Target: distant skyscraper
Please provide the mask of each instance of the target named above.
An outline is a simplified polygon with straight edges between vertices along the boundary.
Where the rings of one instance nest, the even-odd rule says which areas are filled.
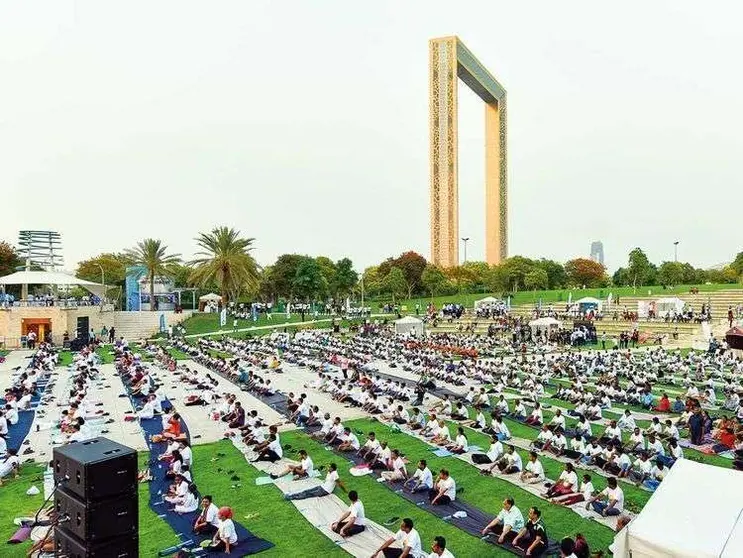
[[[595,241],[591,243],[590,252],[590,258],[595,261],[603,265],[604,265],[604,252],[603,243],[600,241]]]

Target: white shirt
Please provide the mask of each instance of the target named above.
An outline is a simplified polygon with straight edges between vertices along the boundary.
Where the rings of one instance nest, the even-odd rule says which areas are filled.
[[[464,452],[468,452],[468,443],[467,439],[464,435],[458,434],[455,441],[456,445],[461,447]]]
[[[312,476],[314,469],[314,465],[311,457],[308,456],[300,462],[301,467],[305,472],[308,476]]]
[[[566,485],[571,486],[574,491],[578,486],[578,479],[577,475],[574,471],[570,472],[563,470],[559,477],[559,481]]]
[[[489,449],[487,453],[487,457],[493,462],[497,461],[503,454],[503,447],[500,441],[498,441],[492,444],[491,444]]]
[[[363,504],[360,500],[358,500],[351,504],[349,508],[350,516],[354,518],[353,524],[363,526],[366,524],[365,517],[365,512]]]
[[[448,549],[444,549],[442,553],[440,554],[435,553],[437,552],[431,552],[428,556],[428,558],[454,558],[454,556]]]
[[[283,455],[283,450],[280,444],[278,438],[277,440],[271,441],[267,447],[267,449],[271,450],[276,453],[276,454],[280,459]]]
[[[589,501],[592,497],[594,490],[593,484],[589,481],[590,482],[585,482],[581,484],[580,491],[586,501]]]
[[[624,501],[624,495],[622,489],[618,486],[614,490],[607,486],[600,494],[608,496],[608,501],[615,500],[616,502],[613,508],[619,510],[620,512],[623,511]]]
[[[328,471],[325,479],[321,486],[328,494],[332,494],[339,479],[339,474],[335,471]]]
[[[0,478],[7,476],[13,469],[20,466],[20,458],[17,456],[10,456],[0,461]]]
[[[445,480],[441,479],[438,483],[437,488],[440,491],[444,490],[444,495],[449,497],[451,501],[454,501],[456,496],[456,484],[453,478],[450,477]]]
[[[226,539],[231,544],[235,544],[237,541],[237,535],[233,521],[230,519],[223,520],[219,520],[218,525],[218,539]]]
[[[540,461],[536,460],[537,461],[529,461],[526,466],[526,471],[530,472],[540,480],[544,480],[545,476],[544,470],[542,465]]]
[[[419,481],[422,486],[426,486],[429,489],[433,487],[433,478],[430,470],[427,466],[424,470],[417,468],[413,476],[413,478]]]
[[[395,541],[399,542],[403,549],[410,548],[409,555],[412,558],[422,558],[426,556],[422,549],[421,539],[419,534],[413,527],[408,534],[401,530],[399,530],[394,536]]]
[[[213,525],[218,528],[219,524],[218,513],[218,508],[213,502],[206,508],[205,521],[208,523]]]

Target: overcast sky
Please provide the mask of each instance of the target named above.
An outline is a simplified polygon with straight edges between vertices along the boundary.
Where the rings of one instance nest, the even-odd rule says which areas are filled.
[[[285,1],[155,2],[66,1],[26,2],[0,0],[0,238],[15,242],[19,228],[48,229],[62,233],[66,267],[103,251],[119,251],[146,237],[161,238],[173,251],[192,256],[195,235],[216,225],[230,225],[257,239],[257,259],[265,265],[285,251],[350,258],[361,268],[410,248],[429,256],[427,39],[456,33],[509,92],[510,253],[563,260],[588,254],[591,240],[603,240],[609,270],[625,263],[629,249],[641,245],[655,262],[673,258],[673,242],[679,239],[679,258],[706,267],[729,261],[741,247],[741,156],[743,149],[742,5],[738,2],[628,1],[611,8],[602,2],[404,1]],[[470,237],[469,260],[483,258],[484,144],[483,111],[479,100],[460,83],[460,233]]]

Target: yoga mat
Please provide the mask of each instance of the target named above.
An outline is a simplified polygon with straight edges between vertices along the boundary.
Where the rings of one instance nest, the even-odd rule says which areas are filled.
[[[19,457],[23,458],[22,453],[27,446],[22,446],[23,442],[30,432],[35,415],[35,411],[31,410],[27,411],[19,411],[18,416],[19,414],[18,422],[14,425],[9,425],[7,438],[6,440],[8,449],[18,449]]]
[[[162,433],[162,422],[160,417],[140,421],[150,453],[149,469],[153,480],[149,482],[150,499],[149,504],[151,509],[170,526],[183,542],[189,540],[193,541],[193,545],[187,545],[187,547],[198,547],[201,541],[212,538],[208,536],[202,536],[192,532],[192,525],[199,514],[198,510],[188,514],[178,514],[169,510],[169,504],[162,500],[164,494],[166,494],[171,481],[163,477],[168,469],[167,464],[158,461],[157,456],[165,452],[167,446],[166,442],[153,443],[150,436]],[[273,547],[273,543],[255,536],[233,518],[238,538],[237,544],[232,547],[230,555],[243,556],[254,554]],[[187,426],[183,421],[183,431],[190,440]],[[194,482],[198,484],[196,475],[198,469],[192,473]],[[228,505],[228,502],[216,502],[217,505]],[[210,554],[220,556],[226,555],[220,552]]]

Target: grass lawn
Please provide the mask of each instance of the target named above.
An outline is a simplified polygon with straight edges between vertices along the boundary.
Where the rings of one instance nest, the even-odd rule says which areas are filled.
[[[592,520],[580,518],[577,514],[563,507],[552,505],[546,501],[506,481],[493,477],[486,477],[480,474],[477,468],[453,456],[440,458],[435,456],[427,444],[407,434],[395,431],[373,419],[361,419],[354,421],[347,421],[347,425],[364,432],[375,431],[380,440],[387,440],[391,448],[400,448],[412,465],[424,457],[433,472],[447,467],[457,483],[458,488],[465,488],[457,498],[496,516],[502,507],[503,500],[507,497],[513,497],[517,506],[525,513],[532,505],[541,509],[550,538],[559,539],[566,536],[573,536],[578,532],[583,533],[593,550],[606,549],[613,540],[613,532],[608,528]],[[456,555],[471,556],[480,554],[464,551],[458,542],[452,545],[452,552]],[[422,529],[424,538],[428,538],[438,533]],[[460,538],[478,540],[460,530]],[[366,508],[369,515],[372,507],[367,496]],[[392,494],[386,487],[380,485],[380,489]],[[496,548],[486,555],[495,555]]]
[[[0,542],[3,546],[0,552],[0,556],[11,558],[26,556],[27,549],[30,548],[30,543],[15,545],[8,545],[4,543],[17,531],[18,527],[12,522],[15,517],[28,516],[33,516],[44,501],[43,494],[43,477],[44,467],[37,464],[29,464],[22,467],[19,479],[11,477],[4,479],[4,484],[0,489],[0,538]],[[40,494],[32,496],[27,495],[26,490],[33,484],[40,490]]]
[[[227,323],[224,327],[220,327],[220,317],[218,313],[197,313],[183,322],[187,335],[208,333],[223,330],[226,332],[233,330],[233,317],[228,317]],[[268,320],[264,314],[260,315],[257,321],[238,319],[238,329],[248,328],[252,326],[261,326],[286,324],[302,321],[301,314],[292,313],[291,318],[287,319],[285,314],[273,313],[272,320]],[[306,314],[305,318],[307,321],[312,319],[312,314]]]

